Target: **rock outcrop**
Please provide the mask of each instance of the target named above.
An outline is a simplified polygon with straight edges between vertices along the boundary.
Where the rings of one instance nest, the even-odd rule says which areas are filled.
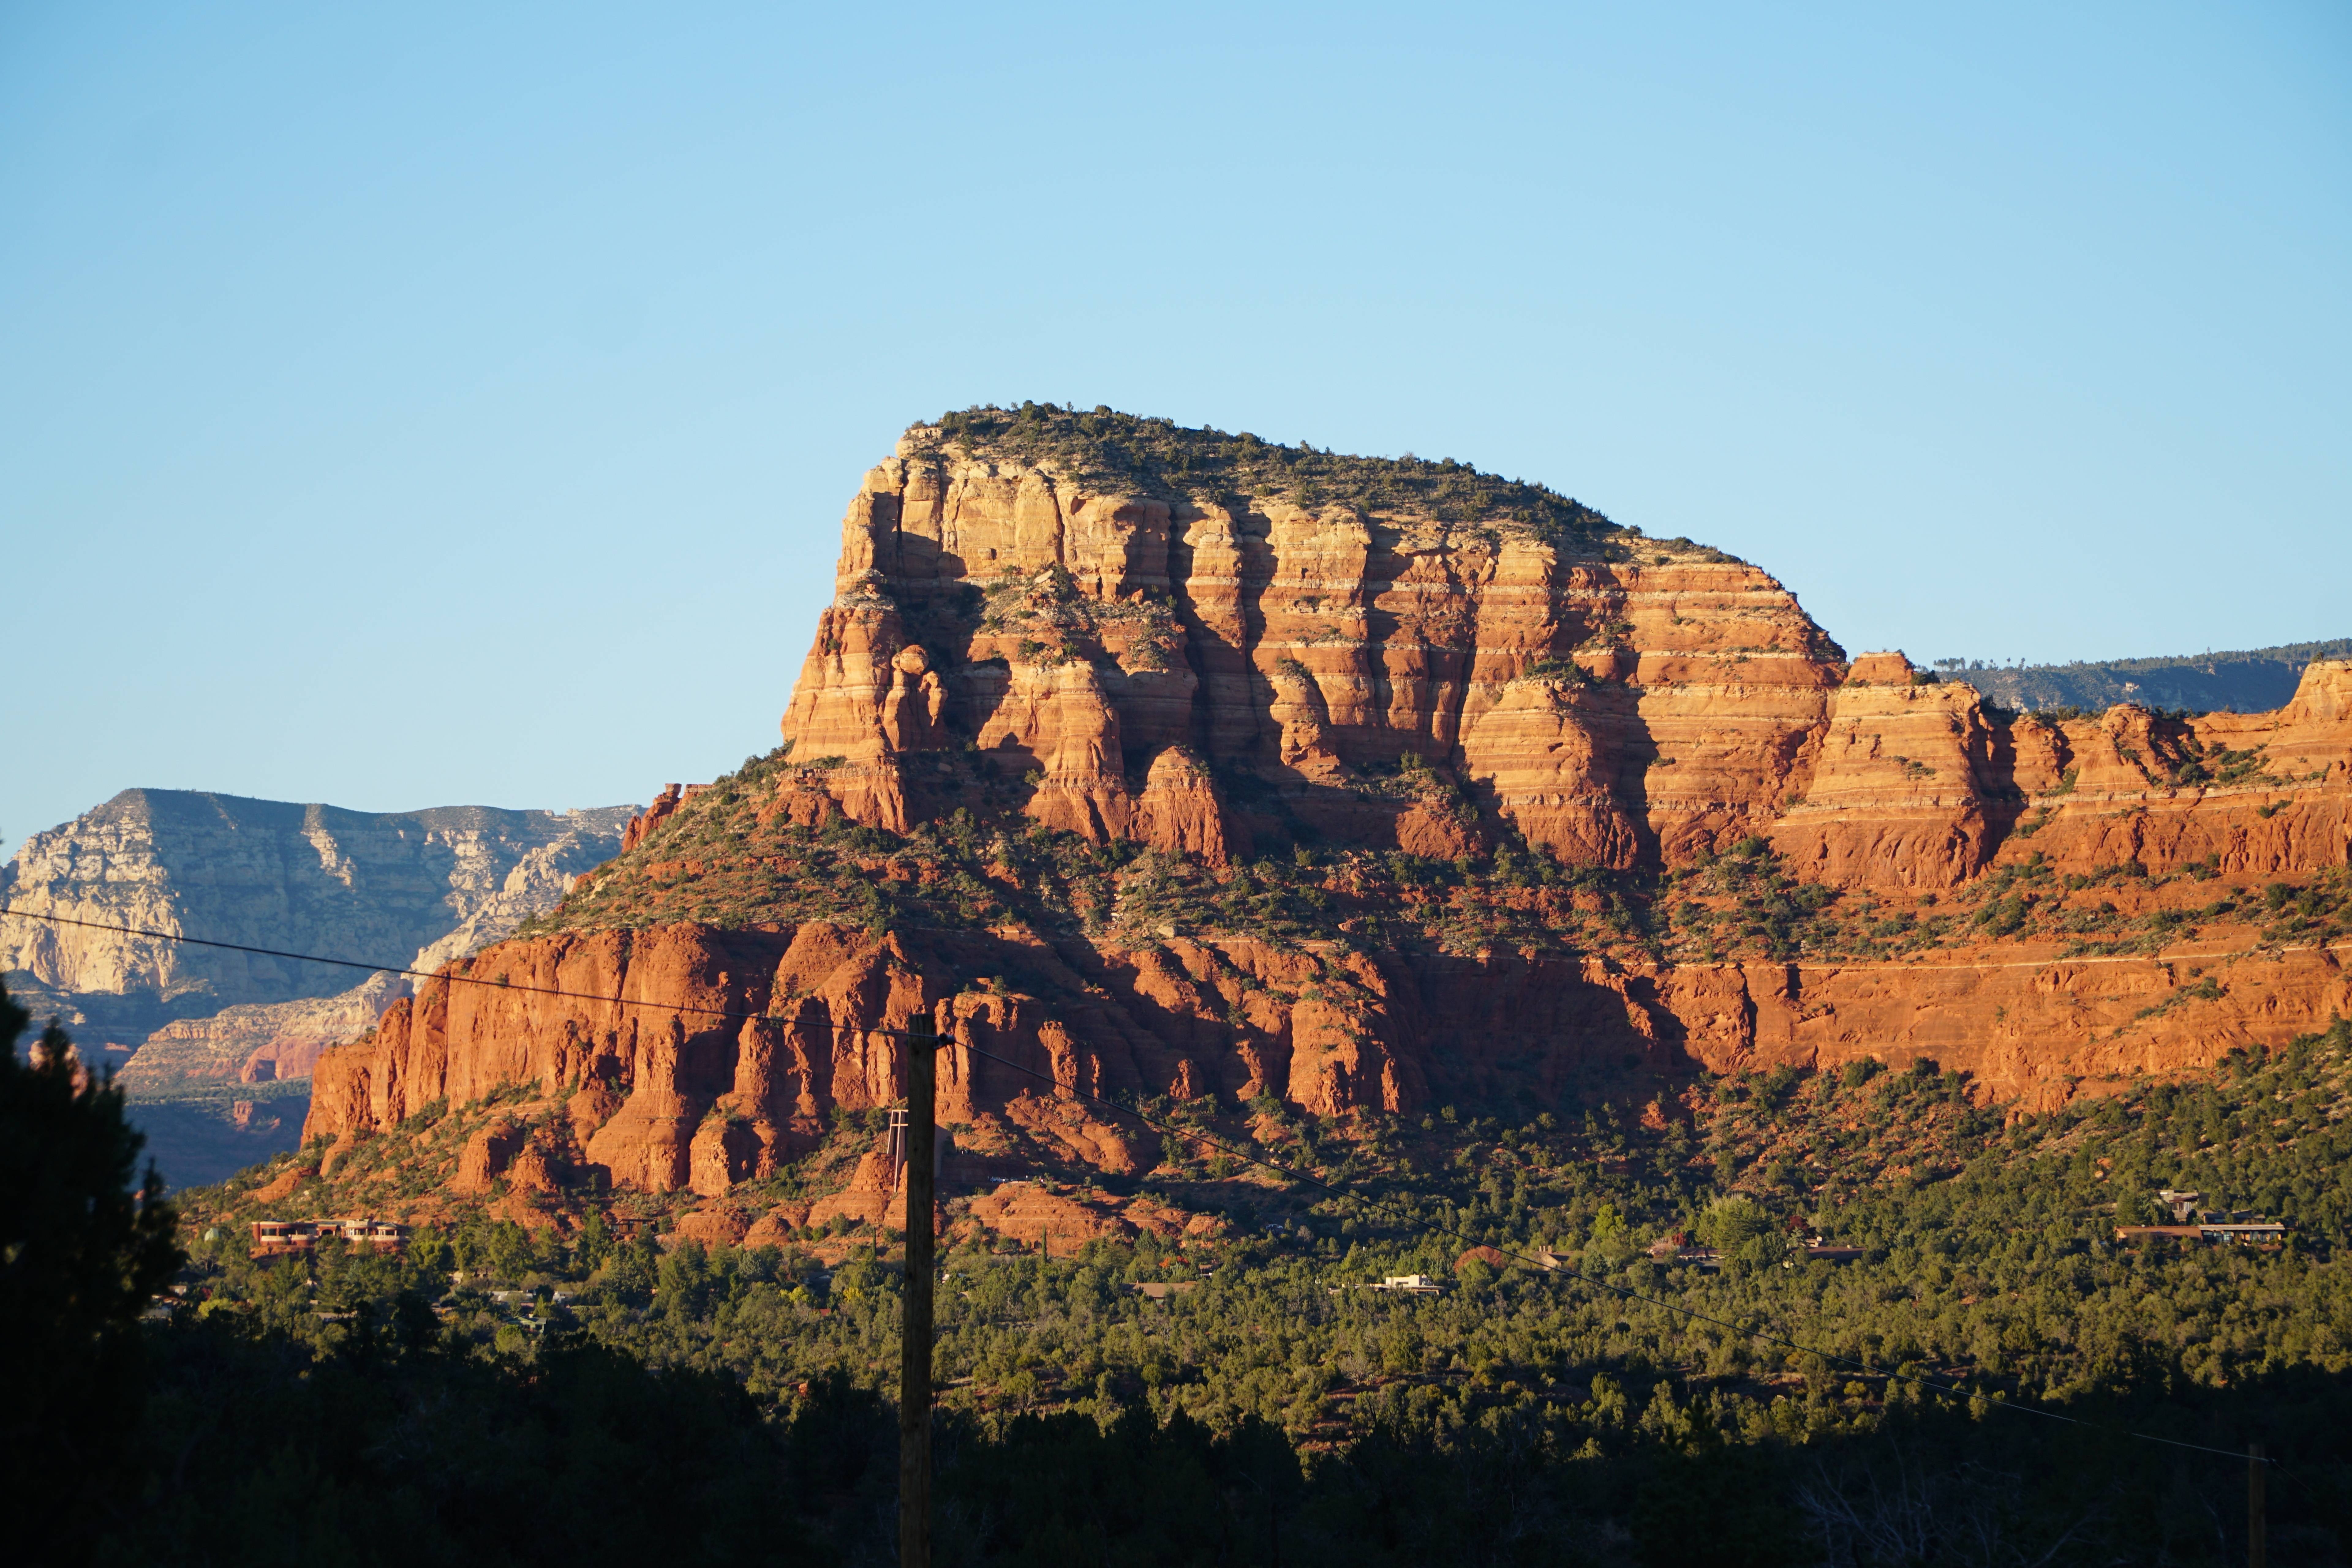
[[[2306,666],[2293,700],[2274,712],[2169,716],[2134,707],[2116,707],[2098,718],[2009,726],[2012,735],[2039,731],[2013,742],[2018,775],[2032,809],[2031,837],[2018,842],[2072,869],[2131,861],[2156,873],[2204,863],[2232,879],[2297,876],[2344,864],[2352,852],[2352,661],[2320,660]]]
[[[1408,1109],[1523,1092],[1547,1104],[1574,1081],[1633,1070],[1661,1078],[1927,1057],[1970,1074],[1990,1098],[2056,1104],[2084,1084],[2197,1068],[2238,1047],[2261,1047],[2352,1014],[2352,977],[2340,952],[2314,948],[2067,959],[2004,948],[1906,964],[1738,963],[1637,967],[1606,962],[1300,954],[1254,942],[1175,941],[1140,949],[1025,954],[1035,989],[1003,994],[963,989],[960,976],[1003,966],[1001,945],[979,934],[866,937],[829,924],[783,932],[684,928],[515,941],[452,967],[453,976],[508,978],[509,985],[436,983],[391,1007],[373,1037],[327,1053],[319,1065],[306,1138],[385,1130],[434,1101],[466,1102],[521,1084],[539,1091],[537,1116],[562,1119],[585,1149],[585,1176],[624,1187],[720,1195],[815,1145],[834,1111],[883,1107],[903,1094],[903,1028],[921,1011],[950,1039],[940,1057],[940,1121],[1008,1131],[1072,1163],[1124,1174],[1156,1163],[1132,1123],[1051,1099],[1051,1086],[1184,1100],[1213,1092],[1230,1104],[1267,1093],[1321,1116]],[[878,1167],[853,1185],[839,1212],[877,1218],[895,1186]],[[486,1182],[525,1141],[505,1132],[467,1179]],[[607,1004],[521,991],[523,985],[626,999]]]
[[[378,974],[336,996],[268,1004],[239,1004],[211,1016],[179,1019],[151,1034],[122,1069],[122,1082],[134,1098],[168,1094],[176,1090],[225,1082],[264,1083],[308,1078],[321,1050],[369,1030],[394,999],[408,993],[407,982]]]
[[[1392,782],[1400,766],[1434,766],[1472,797],[1487,835],[1510,830],[1576,864],[1677,867],[1748,837],[1766,836],[1808,876],[1836,886],[1909,892],[1953,888],[1988,867],[2030,809],[2056,825],[2035,847],[2084,868],[2134,858],[2156,871],[2213,853],[2308,866],[2342,863],[2347,725],[2335,717],[2347,665],[2314,662],[2294,700],[2275,714],[2164,719],[2141,709],[2054,723],[1988,707],[1972,686],[1939,682],[1895,652],[1847,661],[1779,582],[1710,550],[1625,538],[1596,556],[1495,529],[1267,500],[1244,506],[1097,490],[1059,472],[968,452],[919,427],[866,479],[847,512],[837,585],[782,724],[801,771],[797,816],[818,821],[830,810],[895,831],[946,808],[908,766],[919,754],[969,746],[1027,784],[1029,816],[1097,839],[1125,837],[1221,859],[1309,837],[1452,856],[1462,839]],[[2221,750],[2269,758],[2252,773],[2188,765]],[[2120,810],[2138,826],[2091,828]]]
[[[1450,766],[1530,842],[1616,868],[1712,850],[1764,828],[1800,774],[1844,669],[1840,651],[1764,572],[1685,542],[1614,549],[1607,559],[1492,528],[1270,500],[1243,506],[1095,491],[1055,473],[958,452],[919,430],[867,479],[846,516],[835,603],[824,613],[782,727],[810,782],[853,819],[898,830],[934,804],[908,798],[909,754],[967,745],[1034,784],[1027,810],[1037,821],[1097,837],[1130,837],[1219,854],[1307,833],[1400,844],[1414,810],[1380,783],[1406,761]],[[1165,801],[1179,778],[1244,776],[1274,791],[1272,807]]]
[[[2293,701],[2272,714],[2185,717],[2120,707],[2095,719],[2017,716],[1885,652],[1850,660],[1769,575],[1696,544],[1506,516],[1171,485],[1164,468],[1129,484],[918,426],[851,501],[836,586],[782,722],[790,759],[718,796],[769,823],[997,835],[1029,824],[1234,875],[1253,858],[1339,845],[1363,864],[1504,864],[1524,839],[1577,872],[1591,908],[1654,893],[1665,873],[1759,856],[1896,930],[1990,877],[2218,879],[2225,889],[2341,874],[2352,847],[2352,664],[2312,663]],[[1156,1140],[1051,1092],[1279,1100],[1332,1119],[1498,1096],[1545,1104],[1577,1080],[1932,1057],[1995,1098],[2040,1105],[2143,1072],[2185,1072],[2352,1013],[2341,951],[2263,938],[2248,908],[2222,900],[2132,951],[2092,951],[1990,919],[1956,925],[1931,954],[1890,962],[1807,955],[1675,962],[1623,919],[1622,952],[1416,949],[1151,929],[1067,907],[1056,928],[777,917],[740,903],[731,918],[583,926],[488,949],[319,1062],[310,1135],[386,1130],[423,1106],[531,1088],[520,1118],[574,1142],[576,1180],[717,1198],[813,1148],[835,1115],[887,1105],[902,1092],[902,1027],[921,1013],[940,1027],[940,1119],[1078,1167],[1141,1173],[1166,1155]],[[667,889],[718,876],[736,836],[673,786],[631,830],[620,875]],[[822,1205],[862,1219],[887,1215],[891,1189],[871,1170]],[[952,875],[878,857],[864,871],[876,885]],[[1019,868],[992,862],[963,898],[1019,887]]]
[[[1996,731],[1972,688],[1922,683],[1901,654],[1879,654],[1861,658],[1831,699],[1803,795],[1772,826],[1770,837],[1798,876],[1836,886],[1940,890],[1955,887],[1982,870],[2014,816],[2013,795],[1992,764]]]

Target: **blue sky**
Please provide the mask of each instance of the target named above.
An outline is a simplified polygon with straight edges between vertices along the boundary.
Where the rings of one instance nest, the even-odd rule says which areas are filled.
[[[1448,456],[1551,484],[1655,535],[1690,534],[1766,565],[1851,649],[2038,659],[2139,655],[2352,635],[2352,14],[2339,5],[1896,7],[751,7],[16,5],[0,8],[0,565],[12,635],[0,677],[0,834],[9,844],[134,784],[369,807],[603,805],[719,772],[770,744],[828,584],[845,500],[907,422],[979,401],[1097,403],[1353,451]]]

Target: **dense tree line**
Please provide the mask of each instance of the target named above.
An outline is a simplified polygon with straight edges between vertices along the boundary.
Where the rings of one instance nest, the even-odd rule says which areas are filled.
[[[1150,1237],[1053,1258],[962,1247],[944,1258],[939,1331],[941,1562],[2227,1562],[2241,1548],[2242,1467],[2149,1436],[2231,1452],[2261,1440],[2285,1462],[2272,1492],[2281,1560],[2336,1561],[2352,1478],[2339,1417],[2352,1378],[2339,1252],[2352,1218],[2342,1106],[2352,1031],[2343,1026],[2216,1074],[2000,1130],[1935,1068],[1721,1080],[1697,1124],[1647,1128],[1604,1102],[1575,1131],[1467,1111],[1389,1130],[1359,1198],[1297,1204],[1285,1231],[1228,1247],[1215,1274]],[[7,1054],[0,1102],[18,1152],[4,1196],[16,1531],[36,1562],[638,1562],[667,1548],[714,1561],[887,1560],[898,1277],[879,1245],[823,1272],[809,1248],[711,1249],[592,1224],[568,1239],[481,1217],[389,1257],[324,1245],[313,1258],[256,1262],[217,1227],[197,1239],[176,1313],[134,1322],[177,1260],[162,1205],[133,1194],[137,1136],[53,1032],[35,1065]],[[2278,1252],[2115,1242],[2158,1184],[2285,1216],[2294,1237]],[[1410,1267],[1454,1278],[1446,1295],[1403,1298],[1353,1287]],[[1853,1265],[1804,1260],[1791,1245],[1814,1229],[1863,1249]],[[1723,1254],[1712,1270],[1651,1253],[1677,1235]],[[1152,1279],[1197,1284],[1157,1301],[1122,1289]],[[1451,1261],[1470,1242],[1496,1247],[1505,1266]],[[1563,1140],[1616,1158],[1563,1163]],[[1567,1258],[1574,1276],[1533,1265],[1539,1247]]]
[[[2242,1465],[2123,1436],[2147,1429],[2229,1449],[2257,1430],[2291,1465],[2293,1484],[2276,1484],[2273,1538],[2286,1561],[2336,1562],[2342,1518],[2345,1379],[2302,1368],[2215,1389],[2144,1380],[2133,1393],[2070,1402],[2087,1428],[1928,1403],[1898,1403],[1867,1425],[1758,1438],[1719,1403],[1660,1381],[1645,1402],[1593,1379],[1618,1424],[1604,1443],[1586,1425],[1525,1404],[1495,1404],[1457,1426],[1393,1411],[1349,1446],[1302,1452],[1274,1425],[1245,1415],[1221,1426],[1137,1399],[1083,1402],[1042,1414],[948,1408],[940,1420],[939,1559],[942,1563],[1604,1563],[1757,1564],[1900,1562],[2221,1563],[2237,1560]],[[149,1563],[641,1563],[666,1552],[713,1562],[889,1562],[894,1423],[882,1397],[836,1373],[766,1401],[728,1375],[654,1364],[573,1330],[504,1348],[470,1331],[355,1320],[330,1342],[215,1316],[155,1333],[152,1393],[110,1508],[86,1521],[100,1560]]]
[[[2268,1058],[2236,1057],[2207,1083],[2148,1085],[2117,1099],[2006,1125],[1935,1067],[1719,1079],[1663,1127],[1610,1101],[1522,1123],[1475,1107],[1394,1122],[1354,1142],[1293,1113],[1260,1121],[1265,1146],[1352,1171],[1350,1198],[1267,1192],[1284,1227],[1223,1247],[1216,1272],[1150,1236],[1054,1257],[968,1244],[944,1255],[940,1305],[941,1561],[1401,1561],[1781,1563],[2227,1561],[2242,1547],[2243,1465],[2145,1437],[2280,1455],[2273,1540],[2307,1562],[2336,1560],[2352,1478],[2336,1415],[2352,1386],[2352,1316],[2338,1258],[2352,1220],[2344,1090],[2352,1031],[2342,1026]],[[568,1238],[479,1216],[390,1258],[323,1247],[310,1263],[255,1264],[226,1234],[196,1247],[194,1305],[151,1335],[159,1390],[141,1432],[146,1507],[128,1517],[150,1561],[200,1537],[226,1544],[302,1498],[389,1499],[438,1524],[401,1537],[422,1554],[588,1558],[677,1504],[715,1561],[774,1546],[853,1561],[886,1557],[899,1280],[881,1234],[826,1270],[813,1247],[714,1248],[592,1223]],[[2201,1188],[2214,1206],[2275,1213],[2294,1227],[2284,1249],[2117,1243],[2158,1185]],[[627,1529],[520,1537],[462,1489],[486,1467],[548,1497],[593,1496]],[[1370,1292],[1361,1282],[1417,1268],[1452,1280],[1435,1298]],[[1852,1264],[1806,1259],[1813,1234],[1862,1250]],[[762,1546],[725,1521],[774,1517],[793,1526]],[[1150,1279],[1193,1286],[1155,1300],[1126,1289]],[[283,1414],[207,1415],[247,1397]],[[635,1453],[667,1422],[691,1439]],[[1454,1260],[1474,1243],[1497,1249],[1503,1265]],[[1677,1259],[1701,1244],[1721,1252],[1717,1268]]]

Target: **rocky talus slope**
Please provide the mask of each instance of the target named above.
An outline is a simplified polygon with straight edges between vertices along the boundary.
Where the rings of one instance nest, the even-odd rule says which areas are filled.
[[[962,1156],[1181,1176],[1198,1152],[1052,1099],[1048,1082],[1213,1116],[1270,1095],[1346,1126],[1463,1100],[1549,1105],[1580,1083],[1640,1097],[1692,1074],[1927,1056],[1972,1075],[1978,1097],[2039,1106],[2280,1041],[2352,1008],[2340,943],[2352,928],[2352,664],[2317,661],[2277,711],[2189,719],[2132,707],[2047,721],[2004,711],[1887,652],[1850,658],[1768,574],[1686,541],[1648,541],[1559,497],[1446,465],[1349,459],[1145,421],[1028,408],[918,426],[861,485],[845,519],[837,587],[783,715],[783,749],[708,788],[667,792],[553,914],[455,967],[492,985],[435,984],[320,1062],[308,1131],[347,1152],[427,1108],[504,1097],[513,1109],[448,1169],[559,1207],[604,1185],[767,1202],[835,1118],[898,1097],[905,1023],[926,1012],[949,1034],[940,1093]]]
[[[560,814],[465,807],[381,815],[195,792],[131,789],[62,826],[33,836],[0,872],[0,903],[81,920],[407,967],[430,968],[492,940],[559,900],[572,878],[614,854],[633,806]],[[0,919],[0,971],[20,1001],[65,1015],[87,1049],[135,1050],[129,1079],[143,1091],[208,1079],[261,1081],[306,1076],[322,1046],[365,1029],[405,984],[354,972],[16,918]]]

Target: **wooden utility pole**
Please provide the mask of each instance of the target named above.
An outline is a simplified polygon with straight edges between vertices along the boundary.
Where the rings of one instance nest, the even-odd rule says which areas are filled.
[[[2249,1444],[2248,1494],[2248,1568],[2266,1568],[2265,1449],[2262,1444]]]
[[[929,1568],[930,1522],[934,1216],[937,1036],[935,1023],[928,1014],[918,1014],[910,1022],[908,1046],[905,1188],[906,1209],[900,1406],[900,1469],[899,1527],[901,1568]]]

